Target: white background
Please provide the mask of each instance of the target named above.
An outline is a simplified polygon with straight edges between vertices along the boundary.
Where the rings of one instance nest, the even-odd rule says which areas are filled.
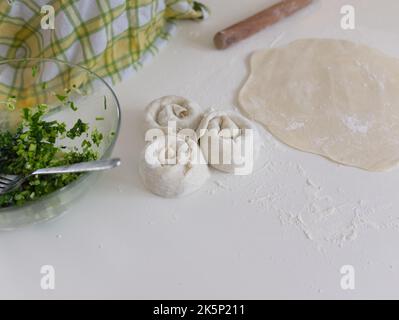
[[[399,172],[371,173],[334,164],[323,158],[293,150],[277,142],[262,129],[265,143],[255,174],[249,177],[232,177],[216,173],[201,191],[185,199],[167,200],[155,197],[143,188],[137,173],[138,155],[144,145],[142,124],[143,110],[147,103],[160,96],[171,94],[183,95],[196,100],[205,107],[228,109],[237,105],[237,93],[248,75],[248,60],[250,53],[257,49],[282,45],[298,38],[315,37],[345,38],[364,43],[399,57],[399,2],[395,0],[319,0],[310,8],[226,51],[216,51],[212,44],[213,35],[219,30],[272,4],[273,0],[207,0],[212,12],[209,20],[202,22],[180,22],[176,35],[162,53],[137,74],[115,87],[123,109],[123,127],[114,155],[123,158],[123,167],[102,176],[98,183],[62,217],[54,221],[0,234],[0,298],[117,298],[184,299],[199,298],[214,299],[317,298],[399,298],[399,292],[399,196]],[[343,31],[340,27],[340,7],[350,3],[356,7],[356,31]],[[56,269],[56,290],[46,292],[40,288],[40,267],[49,264]],[[344,265],[353,265],[356,271],[356,290],[345,291],[340,288],[340,268]],[[325,199],[333,211],[334,220],[321,218],[313,221],[306,208],[316,203],[319,209]]]

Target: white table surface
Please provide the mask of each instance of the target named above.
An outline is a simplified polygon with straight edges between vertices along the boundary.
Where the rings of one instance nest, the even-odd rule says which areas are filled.
[[[395,0],[320,0],[310,8],[226,51],[216,51],[212,45],[212,38],[216,31],[271,4],[273,0],[229,0],[203,0],[213,9],[210,19],[200,23],[180,22],[177,33],[160,55],[137,74],[115,87],[123,109],[123,125],[115,154],[123,159],[123,166],[103,176],[84,198],[72,206],[67,214],[54,221],[0,234],[0,298],[115,298],[182,299],[203,298],[212,299],[317,298],[399,298],[399,171],[372,173],[337,165],[323,158],[293,150],[277,142],[262,129],[265,143],[256,173],[247,177],[237,177],[214,173],[208,184],[200,191],[184,199],[166,200],[152,195],[143,188],[137,172],[138,155],[144,145],[142,123],[143,109],[149,101],[163,95],[174,94],[183,95],[198,101],[202,106],[227,109],[237,105],[237,91],[242,85],[248,73],[248,57],[254,50],[284,44],[299,38],[314,37],[331,37],[355,40],[399,56],[399,2]],[[351,3],[356,9],[356,30],[344,31],[340,28],[340,7]],[[345,291],[340,288],[340,267],[351,264],[356,270],[356,289]],[[56,272],[56,290],[41,290],[41,265],[53,265]]]

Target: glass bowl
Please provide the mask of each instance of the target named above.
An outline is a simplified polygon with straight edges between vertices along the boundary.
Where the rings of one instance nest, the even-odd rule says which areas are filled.
[[[121,122],[121,111],[117,97],[109,85],[102,79],[92,72],[80,66],[53,59],[34,59],[0,60],[0,103],[0,130],[13,130],[19,123],[21,119],[21,108],[32,107],[42,103],[49,105],[49,111],[45,119],[50,121],[54,119],[65,122],[69,128],[79,119],[89,124],[91,130],[95,128],[104,135],[104,139],[98,150],[99,158],[104,159],[110,157],[118,136]],[[98,173],[85,173],[76,180],[63,188],[43,197],[20,206],[16,206],[0,209],[0,230],[11,230],[23,226],[55,218],[67,210],[70,204],[80,196],[94,183]],[[70,91],[68,100],[72,101],[77,107],[76,112],[68,105],[60,101],[57,95],[65,95],[66,90]],[[5,102],[9,101],[11,97],[16,110],[10,111]],[[79,146],[81,141],[73,140],[68,147]]]

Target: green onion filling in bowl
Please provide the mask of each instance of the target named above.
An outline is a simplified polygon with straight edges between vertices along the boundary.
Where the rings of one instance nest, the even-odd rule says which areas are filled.
[[[106,82],[88,70],[79,66],[52,59],[22,59],[0,61],[0,173],[26,176],[38,169],[108,158],[111,154],[119,133],[120,125],[120,106],[114,93]],[[99,173],[86,173],[84,174],[64,174],[30,177],[20,188],[0,196],[0,229],[11,229],[56,217],[67,210],[68,206],[82,194],[94,180]]]

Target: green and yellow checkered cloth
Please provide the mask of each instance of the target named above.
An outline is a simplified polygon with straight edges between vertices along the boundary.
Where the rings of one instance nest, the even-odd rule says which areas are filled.
[[[53,58],[84,66],[97,74],[110,83],[114,84],[138,69],[149,58],[157,53],[160,47],[164,44],[174,27],[174,21],[178,19],[203,19],[206,15],[207,9],[201,4],[192,0],[34,0],[0,0],[0,59],[31,58]],[[40,11],[44,5],[51,5],[55,10],[55,30],[42,30],[41,23],[43,16]],[[0,67],[0,94],[10,93],[14,87],[19,86],[10,76],[10,70],[6,71]],[[53,75],[53,79],[46,79],[47,84],[51,86],[51,81],[55,82],[54,87],[61,84],[66,87],[71,80],[71,74],[67,77],[59,74]],[[39,85],[39,81],[23,84],[26,85]],[[42,73],[42,77],[50,77]]]

